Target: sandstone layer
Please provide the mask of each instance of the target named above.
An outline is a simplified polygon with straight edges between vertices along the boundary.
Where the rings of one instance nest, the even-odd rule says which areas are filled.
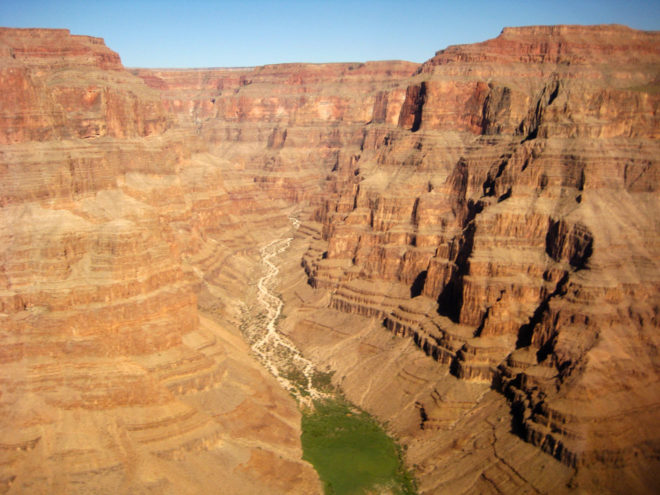
[[[5,493],[291,493],[320,492],[320,484],[312,467],[301,460],[299,413],[295,403],[254,359],[237,331],[236,305],[221,318],[212,306],[206,316],[198,310],[199,280],[187,260],[195,258],[209,277],[234,246],[219,243],[214,234],[222,222],[208,220],[210,204],[213,217],[221,217],[229,199],[216,163],[208,161],[193,133],[178,128],[156,92],[122,68],[119,57],[96,38],[72,36],[65,30],[5,30],[0,31],[2,95],[0,217],[1,270],[0,275],[0,418],[0,492]]]
[[[421,66],[408,85],[397,125],[370,125],[354,161],[360,164],[334,174],[334,188],[314,214],[318,236],[302,260],[313,286],[331,290],[328,306],[335,311],[375,318],[394,334],[406,337],[453,378],[431,379],[404,367],[419,384],[399,399],[402,409],[418,410],[419,428],[465,432],[469,415],[479,411],[490,387],[509,399],[511,431],[576,471],[569,484],[599,491],[632,489],[641,493],[657,485],[659,376],[657,355],[660,266],[658,204],[658,72],[660,60],[660,36],[616,26],[592,27],[559,26],[505,29],[498,38],[476,45],[449,47]],[[409,457],[422,461],[422,489],[430,491],[447,489],[445,474],[438,474],[436,453],[418,444]],[[398,417],[372,390],[385,386],[373,369],[355,388],[355,394],[385,417]],[[519,464],[511,470],[528,483],[525,489],[547,491],[534,481],[539,475]],[[302,344],[315,323],[302,323],[295,329]],[[495,474],[474,472],[472,490]],[[369,396],[358,395],[374,377]]]
[[[331,370],[349,398],[379,417],[405,445],[422,493],[651,492],[660,482],[658,319],[660,304],[659,87],[660,35],[619,26],[505,28],[498,38],[477,44],[449,47],[425,63],[294,64],[235,69],[126,70],[102,41],[57,30],[1,30],[0,160],[2,375],[2,478],[5,491],[52,491],[107,487],[107,491],[215,491],[219,479],[241,489],[308,493],[319,488],[313,470],[300,460],[297,415],[293,402],[251,361],[236,334],[242,306],[254,293],[259,247],[290,229],[289,215],[304,220],[288,253],[282,256],[283,329],[321,369]],[[36,478],[30,465],[52,465]],[[87,436],[74,433],[81,423]]]

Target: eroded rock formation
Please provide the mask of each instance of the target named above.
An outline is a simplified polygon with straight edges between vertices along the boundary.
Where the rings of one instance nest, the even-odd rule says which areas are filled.
[[[0,30],[1,83],[0,162],[2,370],[2,481],[6,490],[72,486],[80,480],[126,491],[135,488],[196,492],[220,477],[242,487],[307,493],[319,487],[310,467],[300,461],[296,407],[250,360],[231,329],[239,326],[241,304],[249,300],[259,246],[288,228],[291,212],[304,221],[282,266],[283,329],[318,366],[333,370],[348,397],[386,421],[405,445],[423,493],[494,493],[649,490],[656,486],[660,451],[658,331],[660,300],[659,92],[660,35],[619,26],[506,28],[496,40],[444,49],[426,63],[296,64],[237,69],[127,71],[102,41],[57,30]],[[54,466],[35,479],[29,467],[46,462]],[[226,469],[214,479],[189,475],[209,470]],[[90,437],[71,434],[74,424],[85,424]]]
[[[158,93],[122,68],[118,57],[98,39],[71,35],[65,30],[4,30],[0,32],[2,87],[0,226],[1,263],[0,280],[0,457],[0,492],[12,493],[212,493],[221,488],[232,493],[279,492],[315,493],[321,489],[314,468],[301,460],[299,414],[294,402],[252,358],[236,329],[236,303],[226,298],[223,319],[211,304],[206,316],[198,311],[199,280],[195,275],[201,268],[211,280],[224,262],[226,278],[239,259],[224,261],[235,247],[227,243],[220,246],[213,229],[222,230],[223,208],[254,210],[251,200],[231,202],[217,167],[201,154],[195,133],[177,130]],[[187,260],[196,260],[194,272]]]
[[[496,39],[475,45],[450,47],[420,67],[408,86],[397,127],[369,127],[359,158],[360,166],[352,185],[337,173],[335,190],[315,213],[323,238],[303,259],[313,286],[333,288],[329,307],[345,312],[381,318],[390,331],[408,338],[462,381],[490,384],[510,399],[513,431],[570,467],[598,465],[645,467],[647,484],[653,481],[651,462],[658,450],[657,412],[660,395],[657,360],[659,291],[658,250],[658,111],[657,80],[660,47],[657,33],[641,33],[617,26],[591,28],[562,26],[507,29]],[[416,399],[424,426],[442,424],[449,410],[432,394]],[[637,483],[637,472],[626,482]]]

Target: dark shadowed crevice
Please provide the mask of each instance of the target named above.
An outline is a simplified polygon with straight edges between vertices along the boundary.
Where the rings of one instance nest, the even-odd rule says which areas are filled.
[[[418,274],[411,287],[410,292],[410,297],[413,298],[418,296],[422,293],[427,276],[427,269]]]
[[[469,269],[468,260],[472,252],[474,242],[475,226],[473,221],[464,229],[462,237],[458,241],[459,246],[455,262],[455,268],[451,276],[450,280],[445,286],[438,299],[438,313],[448,317],[458,324],[463,300],[463,277],[467,274]]]
[[[534,312],[528,323],[520,327],[516,344],[516,348],[528,347],[531,343],[534,329],[541,322],[544,315],[548,310],[550,301],[555,297],[565,294],[565,287],[568,281],[569,273],[565,272],[562,277],[558,282],[554,290],[543,299]]]
[[[593,253],[593,245],[594,241],[592,232],[583,224],[578,222],[570,226],[563,220],[559,220],[549,219],[549,224],[546,236],[546,253],[554,260],[559,262],[564,261],[568,261],[575,270],[579,270],[586,269],[588,261]]]
[[[422,82],[417,93],[414,105],[414,116],[413,123],[411,129],[412,132],[416,132],[420,129],[422,120],[423,107],[426,99],[427,86],[425,82]]]

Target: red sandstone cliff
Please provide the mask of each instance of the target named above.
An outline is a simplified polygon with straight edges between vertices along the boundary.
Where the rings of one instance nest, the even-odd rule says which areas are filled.
[[[50,30],[0,30],[1,79],[0,166],[2,361],[8,378],[2,396],[3,484],[30,489],[29,465],[82,453],[93,461],[68,463],[62,488],[100,466],[114,473],[129,455],[109,454],[103,446],[135,455],[158,473],[169,472],[173,458],[191,470],[218,460],[229,478],[285,491],[297,476],[301,492],[315,484],[283,429],[295,435],[295,412],[270,384],[238,405],[226,401],[236,389],[223,389],[223,377],[260,376],[247,360],[228,363],[224,357],[235,343],[215,334],[211,320],[198,321],[198,307],[228,326],[236,323],[259,243],[286,230],[291,207],[307,213],[284,271],[285,329],[319,364],[330,366],[349,397],[382,418],[406,444],[423,493],[610,491],[647,491],[658,484],[658,318],[660,279],[658,167],[660,37],[619,26],[506,28],[498,38],[480,44],[449,47],[421,66],[404,62],[271,66],[242,69],[124,71],[117,56],[96,39]],[[192,487],[181,472],[150,481],[147,468],[136,475],[116,475],[112,486]],[[264,452],[216,448],[225,428],[236,446],[266,424]],[[79,417],[98,438],[90,452],[83,441],[71,447],[63,440]],[[261,419],[241,430],[246,411]],[[279,404],[277,413],[263,412],[270,400]],[[56,475],[47,473],[39,483],[52,483]]]
[[[219,216],[228,197],[217,170],[196,155],[200,145],[192,132],[178,130],[156,92],[122,68],[118,56],[96,38],[72,36],[65,30],[0,30],[0,42],[0,360],[0,493],[200,493],[216,491],[219,484],[232,493],[320,491],[316,472],[300,458],[299,415],[294,402],[251,357],[231,322],[198,313],[198,282],[186,260],[195,253],[218,262],[231,247],[216,248],[203,231],[209,201]]]
[[[510,399],[514,429],[527,440],[572,467],[629,466],[633,473],[624,481],[639,490],[654,483],[653,466],[658,447],[657,409],[660,398],[657,357],[660,274],[658,242],[658,163],[660,38],[657,33],[642,33],[618,26],[594,27],[559,26],[505,29],[499,38],[479,44],[447,48],[421,67],[408,86],[397,128],[373,126],[366,131],[351,184],[338,172],[332,179],[336,185],[316,214],[327,247],[308,253],[304,262],[313,286],[332,288],[331,307],[340,311],[383,318],[388,329],[409,338],[461,380],[491,384]],[[443,405],[423,397],[416,401],[426,428],[447,415]]]

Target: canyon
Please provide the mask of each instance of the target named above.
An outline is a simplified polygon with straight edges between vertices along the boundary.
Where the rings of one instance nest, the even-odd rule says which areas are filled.
[[[314,468],[302,459],[299,409],[294,399],[256,358],[246,333],[265,298],[276,296],[269,306],[278,330],[316,369],[327,373],[350,401],[377,417],[400,442],[422,493],[652,493],[660,484],[660,166],[660,33],[610,25],[506,27],[498,37],[478,44],[450,46],[422,64],[399,61],[325,64],[290,64],[228,69],[126,69],[100,38],[70,34],[67,30],[0,28],[0,470],[0,493],[320,493],[322,488]]]

